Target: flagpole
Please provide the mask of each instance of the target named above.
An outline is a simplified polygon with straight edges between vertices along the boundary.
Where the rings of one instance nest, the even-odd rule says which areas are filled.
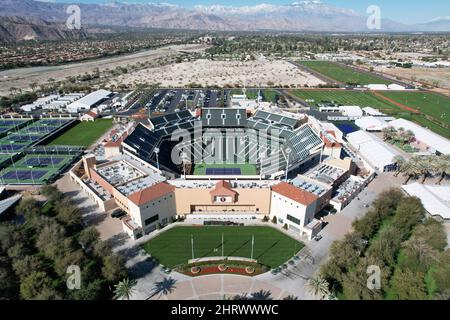
[[[191,236],[191,241],[192,253],[192,257],[193,261],[195,259],[194,256],[194,241],[192,233]]]
[[[252,243],[251,254],[251,258],[253,261],[254,246],[254,234],[252,237]]]
[[[222,232],[222,257],[224,257],[224,235]]]

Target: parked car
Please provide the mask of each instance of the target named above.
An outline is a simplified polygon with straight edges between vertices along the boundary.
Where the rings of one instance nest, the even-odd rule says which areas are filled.
[[[120,219],[126,216],[127,214],[127,213],[120,209],[119,210],[115,210],[111,215],[112,218],[115,218]]]
[[[319,241],[322,239],[322,235],[316,235],[314,238],[314,240],[318,242]]]

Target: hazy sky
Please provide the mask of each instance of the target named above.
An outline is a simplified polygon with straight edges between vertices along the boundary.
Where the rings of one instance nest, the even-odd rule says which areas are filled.
[[[323,3],[334,5],[339,7],[352,9],[364,15],[369,5],[377,5],[381,8],[383,17],[392,19],[400,22],[407,23],[427,22],[437,17],[450,17],[450,0],[429,0],[425,1],[421,0],[322,0]],[[180,5],[186,7],[191,7],[198,4],[207,5],[217,4],[238,6],[249,5],[254,5],[262,3],[266,3],[282,5],[291,3],[295,1],[283,0],[159,0],[117,0],[120,2],[130,2],[134,3],[139,2],[163,2]],[[93,3],[112,2],[112,0],[53,0],[57,2],[64,2],[77,3],[81,2],[88,3]]]

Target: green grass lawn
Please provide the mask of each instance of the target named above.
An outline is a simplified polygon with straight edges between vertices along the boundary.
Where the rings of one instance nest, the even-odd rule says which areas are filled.
[[[378,109],[383,112],[390,112],[394,111],[396,112],[401,110],[398,106],[382,100],[370,92],[367,92],[344,90],[316,91],[310,90],[291,90],[290,92],[301,99],[306,100],[315,100],[308,103],[316,107],[321,102],[327,101],[329,102],[333,101],[339,104],[346,105],[356,105],[362,107],[372,107]]]
[[[251,258],[251,247],[252,235],[255,240],[253,258],[258,260],[258,262],[272,268],[280,266],[291,258],[300,251],[304,244],[270,227],[237,227],[213,226],[211,227],[179,227],[173,228],[163,233],[146,243],[142,245],[143,249],[154,257],[158,259],[161,264],[169,267],[173,267],[181,264],[185,264],[192,258],[191,235],[193,235],[194,241],[194,258],[221,256],[222,249],[221,244],[222,232],[224,236],[224,256]]]
[[[444,123],[450,126],[450,98],[445,97],[440,95],[426,92],[387,92],[381,92],[381,94],[400,103],[415,109],[426,115],[430,116],[439,122]]]
[[[322,74],[327,77],[343,83],[356,83],[361,85],[376,84],[391,84],[392,82],[377,76],[362,72],[359,72],[349,67],[339,65],[332,62],[324,61],[299,61],[299,63],[317,72]]]
[[[88,147],[98,140],[99,138],[111,128],[113,124],[111,119],[99,119],[94,122],[82,122],[80,123],[51,142],[49,145],[68,145]]]
[[[208,164],[204,163],[202,164],[196,165],[194,171],[194,175],[206,175],[206,169],[209,168],[240,168],[241,170],[241,174],[244,175],[257,175],[257,169],[255,165],[249,164]]]
[[[273,90],[263,90],[264,100],[268,102],[273,102],[275,103],[279,95],[278,92],[277,92]]]
[[[431,130],[436,133],[450,139],[450,130],[426,118],[424,114],[434,117],[439,122],[444,122],[449,124],[450,103],[450,99],[433,94],[417,92],[390,92],[384,91],[379,93],[398,102],[418,110],[423,114],[417,114],[404,110],[392,103],[374,95],[372,92],[363,92],[343,90],[318,91],[308,90],[290,90],[292,94],[304,100],[314,100],[314,102],[307,102],[311,105],[317,107],[318,103],[326,101],[333,101],[339,104],[346,105],[356,105],[363,108],[369,106],[377,109],[384,113],[391,115],[397,118],[403,118],[415,122],[420,125]]]
[[[262,90],[263,98],[264,96],[264,101],[271,102],[276,102],[276,98],[277,98],[279,94],[275,91],[273,90]],[[247,98],[253,100],[257,99],[258,95],[258,90],[254,89],[246,89],[246,94]],[[230,90],[230,95],[241,95],[243,94],[243,90],[241,89],[234,89]]]

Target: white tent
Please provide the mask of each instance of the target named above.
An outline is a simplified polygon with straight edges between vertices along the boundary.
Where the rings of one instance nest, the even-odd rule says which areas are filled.
[[[411,196],[414,196],[419,198],[427,212],[434,216],[439,216],[445,219],[450,219],[450,186],[439,186],[423,185],[419,183],[415,183],[411,184],[402,186],[402,189]]]
[[[354,149],[358,151],[361,156],[368,162],[377,169],[381,171],[387,171],[394,167],[395,163],[394,161],[394,157],[400,154],[399,152],[394,149],[390,147],[380,139],[373,135],[367,132],[360,130],[347,135],[347,139],[350,144]]]
[[[381,119],[371,116],[367,116],[369,117],[363,117],[359,119],[356,120],[355,123],[358,127],[365,131],[381,131],[388,126],[387,122]]]

